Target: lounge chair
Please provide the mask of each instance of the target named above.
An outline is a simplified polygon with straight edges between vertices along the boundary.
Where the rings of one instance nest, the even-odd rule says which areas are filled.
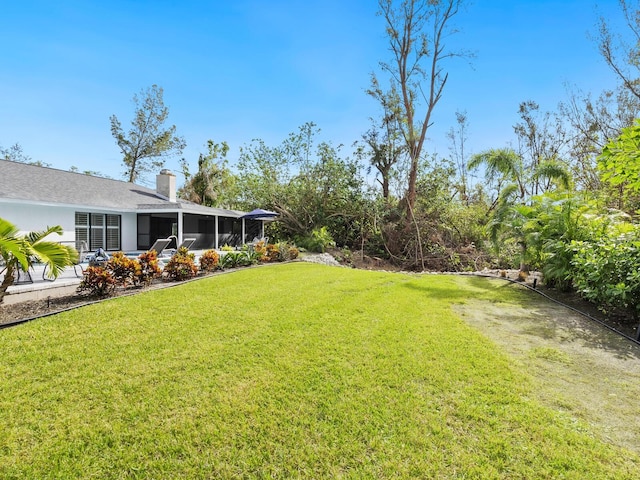
[[[171,237],[166,239],[157,239],[154,243],[148,250],[148,251],[152,251],[153,249],[156,253],[159,258],[162,254],[162,253],[167,247],[171,242],[172,241]]]
[[[184,238],[182,242],[178,247],[177,250],[178,250],[181,248],[187,248],[188,251],[196,241],[196,239],[194,238]]]

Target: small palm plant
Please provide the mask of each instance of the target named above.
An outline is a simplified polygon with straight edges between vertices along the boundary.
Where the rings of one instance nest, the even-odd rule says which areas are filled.
[[[17,227],[7,220],[0,218],[0,275],[5,275],[0,287],[0,305],[2,302],[6,291],[14,282],[14,275],[18,268],[26,272],[33,261],[40,261],[47,266],[50,278],[55,278],[62,272],[65,267],[75,265],[79,254],[74,248],[55,242],[43,240],[49,235],[55,233],[61,235],[63,231],[61,226],[48,227],[42,232],[30,232],[23,236],[19,236]]]

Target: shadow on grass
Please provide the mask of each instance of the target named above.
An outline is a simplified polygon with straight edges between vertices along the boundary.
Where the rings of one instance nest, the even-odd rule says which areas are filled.
[[[640,346],[621,335],[609,327],[570,308],[542,296],[518,284],[501,279],[470,276],[434,276],[431,282],[427,276],[401,284],[405,288],[424,293],[425,299],[463,304],[470,300],[486,302],[486,309],[480,304],[474,304],[477,315],[486,315],[489,310],[496,320],[513,325],[520,334],[533,336],[558,343],[578,342],[586,348],[606,352],[620,359],[640,359]]]
[[[413,281],[402,284],[406,288],[419,291],[432,298],[440,300],[447,300],[453,302],[463,302],[470,299],[486,300],[496,302],[526,302],[526,290],[520,288],[503,280],[470,276],[457,276],[444,274],[440,276],[424,277],[419,281]],[[428,282],[427,278],[432,278],[438,282]],[[464,279],[464,283],[460,282],[459,279]]]

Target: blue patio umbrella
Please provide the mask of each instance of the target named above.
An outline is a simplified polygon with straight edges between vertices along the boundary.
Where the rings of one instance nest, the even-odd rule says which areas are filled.
[[[260,220],[267,221],[274,220],[279,214],[275,212],[269,211],[262,209],[256,209],[241,216],[240,218],[254,220]]]

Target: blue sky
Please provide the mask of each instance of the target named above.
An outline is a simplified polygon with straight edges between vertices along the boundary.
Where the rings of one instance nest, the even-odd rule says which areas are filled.
[[[0,38],[0,146],[7,147],[18,142],[29,156],[62,169],[98,170],[114,178],[122,178],[121,154],[110,132],[109,115],[116,114],[126,129],[133,115],[132,95],[153,84],[162,85],[170,120],[188,143],[183,155],[195,169],[198,153],[204,150],[207,139],[229,142],[231,162],[238,157],[239,147],[258,137],[274,147],[305,122],[314,121],[322,131],[319,139],[345,145],[344,156],[351,155],[351,146],[370,126],[369,118],[380,114],[377,104],[365,94],[371,72],[378,71],[378,62],[390,59],[376,0],[227,0],[191,1],[145,0],[75,1],[24,0],[2,3]],[[555,110],[559,101],[566,99],[565,83],[596,94],[616,83],[587,34],[595,32],[598,14],[619,18],[617,0],[584,0],[475,0],[455,19],[459,31],[450,44],[476,52],[474,61],[455,60],[448,63],[449,81],[430,130],[427,151],[448,155],[446,132],[455,124],[455,110],[466,110],[469,121],[468,149],[475,153],[512,142],[519,102],[535,99],[544,110]],[[167,162],[168,167],[179,173],[178,159]]]

